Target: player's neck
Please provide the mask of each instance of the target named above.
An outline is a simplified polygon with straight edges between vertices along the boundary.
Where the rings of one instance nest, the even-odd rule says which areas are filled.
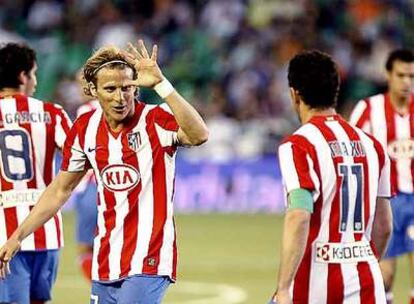
[[[0,90],[0,96],[3,97],[12,96],[18,94],[24,94],[21,91],[21,90],[14,88],[4,88]]]
[[[303,124],[307,123],[312,117],[319,116],[329,116],[337,114],[335,109],[334,108],[320,109],[309,108],[304,111],[300,115],[302,123]]]
[[[411,96],[409,97],[405,97],[398,94],[394,93],[390,91],[389,94],[390,97],[390,101],[395,110],[396,111],[401,114],[405,114],[409,112],[409,108],[411,100]]]

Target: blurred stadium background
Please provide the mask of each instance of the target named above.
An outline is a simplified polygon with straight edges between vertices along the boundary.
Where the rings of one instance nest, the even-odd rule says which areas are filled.
[[[343,77],[338,109],[345,117],[358,99],[385,89],[383,66],[388,52],[397,46],[414,47],[414,0],[203,0],[185,1],[163,0],[146,1],[120,0],[0,0],[0,42],[25,41],[37,50],[39,67],[36,97],[62,104],[73,118],[81,100],[74,75],[94,49],[107,43],[124,47],[126,43],[143,37],[147,44],[158,43],[160,50],[159,60],[165,74],[182,93],[194,104],[207,120],[211,133],[209,142],[202,147],[181,152],[177,161],[176,206],[180,252],[179,284],[171,288],[165,303],[266,303],[275,285],[282,217],[276,214],[283,210],[282,190],[275,152],[278,141],[298,126],[296,116],[291,112],[286,79],[287,63],[293,54],[304,48],[318,48],[331,54],[338,62]],[[69,205],[65,217],[66,246],[62,253],[62,261],[53,303],[87,303],[89,286],[78,274],[73,237],[74,218]],[[409,277],[405,270],[407,261],[402,259],[397,280],[396,303],[408,302]],[[143,90],[140,99],[153,103],[160,102],[152,92]]]

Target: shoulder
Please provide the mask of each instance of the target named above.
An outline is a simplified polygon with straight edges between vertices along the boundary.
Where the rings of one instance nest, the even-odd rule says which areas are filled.
[[[379,106],[379,105],[385,101],[385,94],[377,94],[368,97],[360,101],[362,103],[366,104],[366,106],[370,107],[370,108]]]

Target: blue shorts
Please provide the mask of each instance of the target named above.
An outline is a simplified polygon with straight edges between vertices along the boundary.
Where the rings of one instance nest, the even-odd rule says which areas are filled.
[[[93,241],[95,236],[97,223],[97,188],[95,182],[88,182],[88,183],[84,191],[80,192],[75,195],[74,199],[76,214],[76,239],[78,243],[87,244],[85,245],[93,246]]]
[[[59,257],[59,250],[46,250],[44,251],[24,251],[18,252],[14,258],[10,262],[10,268],[11,272],[4,280],[0,280],[0,302],[25,304],[29,304],[30,300],[47,301],[51,299],[51,289],[56,279]]]
[[[393,217],[393,232],[384,258],[393,258],[406,253],[414,252],[414,195],[410,194],[398,193],[398,195],[391,200],[391,205]]]
[[[109,283],[94,281],[92,283],[92,287],[90,304],[157,304],[161,302],[171,281],[169,277],[165,276],[139,275],[131,276],[124,279]]]

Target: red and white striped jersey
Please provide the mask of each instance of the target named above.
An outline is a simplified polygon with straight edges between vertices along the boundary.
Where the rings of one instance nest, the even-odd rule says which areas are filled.
[[[379,94],[360,101],[356,106],[353,111],[350,118],[350,122],[358,127],[371,134],[384,145],[387,149],[388,154],[391,160],[391,182],[394,190],[406,193],[414,193],[414,95],[410,105],[410,109],[409,113],[403,115],[395,111],[390,99],[389,94]]]
[[[291,289],[294,303],[385,303],[385,295],[382,278],[371,239],[377,196],[389,197],[391,193],[389,180],[390,176],[390,168],[389,159],[379,142],[359,129],[351,126],[336,114],[332,116],[315,116],[284,141],[279,148],[279,157],[284,186],[287,193],[300,188],[310,190],[314,199],[314,211],[311,216],[310,228],[305,252]]]
[[[85,103],[78,107],[76,114],[77,118],[84,114],[95,110],[100,106],[99,102],[96,98]],[[88,187],[88,186],[90,182],[95,183],[95,179],[94,174],[91,169],[88,172],[82,180],[78,185],[74,191],[73,194],[85,191],[86,187]]]
[[[178,124],[166,104],[159,106],[136,102],[134,116],[119,133],[115,133],[109,128],[101,108],[83,115],[76,121],[65,143],[62,166],[62,171],[77,172],[92,167],[98,184],[98,231],[94,241],[94,252],[92,270],[92,280],[109,281],[137,274],[167,275],[175,280],[177,256],[175,230],[173,216],[173,198]]]
[[[100,107],[99,102],[97,99],[93,99],[79,106],[77,110],[76,115],[78,117],[86,113],[94,110]]]
[[[62,148],[67,134],[71,126],[71,122],[67,114],[60,106],[42,101],[23,95],[17,95],[0,98],[0,191],[1,195],[0,202],[0,245],[4,244],[18,226],[27,216],[37,201],[41,193],[51,182],[54,176],[54,159],[56,148]],[[21,250],[28,251],[60,248],[63,244],[62,218],[59,211],[54,217],[21,242]]]

